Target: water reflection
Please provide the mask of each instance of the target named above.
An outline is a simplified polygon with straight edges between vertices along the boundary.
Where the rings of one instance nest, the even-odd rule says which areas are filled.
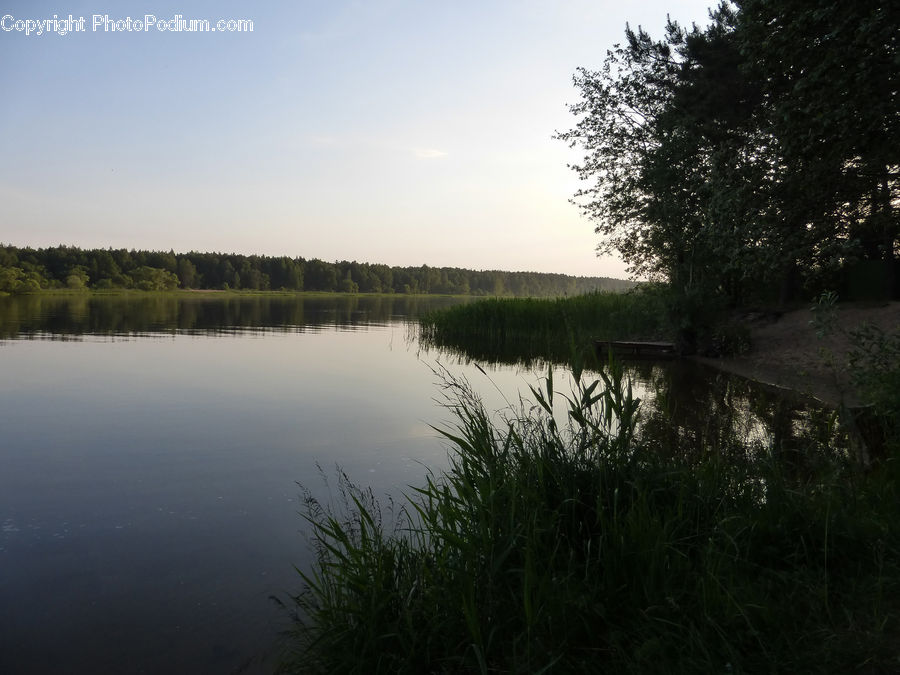
[[[749,461],[764,459],[776,461],[787,476],[802,479],[823,459],[846,455],[848,444],[846,434],[837,425],[837,413],[801,396],[773,388],[690,361],[674,361],[664,365],[636,362],[627,365],[628,372],[646,394],[647,404],[643,406],[640,433],[644,441],[659,451],[689,458],[698,453],[711,454],[730,461]]]
[[[70,339],[74,336],[93,335],[142,335],[172,332],[215,334],[246,330],[276,330],[309,331],[332,327],[343,329],[369,325],[382,326],[399,319],[416,317],[427,311],[467,301],[463,298],[406,295],[384,296],[324,295],[320,296],[280,295],[251,296],[212,292],[198,292],[193,294],[132,294],[103,296],[87,294],[55,295],[42,294],[0,297],[0,339],[34,338],[47,339]]]
[[[808,398],[783,390],[779,390],[688,360],[661,361],[631,360],[623,363],[625,371],[642,403],[638,434],[645,444],[657,452],[690,460],[709,454],[731,461],[751,461],[762,458],[778,461],[786,474],[802,479],[822,461],[846,456],[850,450],[847,435],[838,423],[837,413]],[[427,343],[422,346],[425,352],[458,359],[545,369],[547,363],[566,363],[574,357],[589,373],[603,366],[588,346],[578,352],[560,345],[547,350],[536,344],[507,341],[493,346],[493,351],[484,345],[456,341],[452,343]]]

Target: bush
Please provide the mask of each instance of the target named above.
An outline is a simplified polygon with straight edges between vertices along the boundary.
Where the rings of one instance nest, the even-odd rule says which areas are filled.
[[[752,346],[749,329],[744,322],[732,320],[718,324],[712,331],[711,342],[711,351],[718,356],[739,356],[749,352]]]
[[[872,405],[876,414],[884,426],[886,434],[896,444],[900,447],[900,331],[889,335],[879,328],[870,324],[866,324],[849,332],[855,344],[849,355],[849,362],[854,380],[866,402]]]

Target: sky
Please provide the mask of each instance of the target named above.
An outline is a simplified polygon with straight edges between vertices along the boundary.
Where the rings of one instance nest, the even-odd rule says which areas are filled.
[[[571,79],[578,67],[600,68],[607,50],[623,40],[626,21],[661,37],[667,14],[684,24],[706,24],[710,0],[300,0],[296,2],[131,2],[0,2],[0,218],[0,242],[17,245],[212,251],[382,263],[566,273],[575,275],[626,277],[626,266],[615,257],[597,257],[594,227],[569,200],[580,184],[568,164],[580,161],[580,153],[552,137],[576,122],[567,107],[579,99]],[[171,20],[252,20],[252,31],[187,32]],[[84,18],[84,31],[26,33],[27,22],[54,18]],[[156,24],[128,30],[125,20],[144,21],[147,14],[156,17]]]

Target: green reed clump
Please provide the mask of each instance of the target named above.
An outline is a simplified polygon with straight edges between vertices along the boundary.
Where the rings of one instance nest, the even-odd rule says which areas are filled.
[[[552,371],[543,388],[532,389],[534,401],[499,421],[488,414],[466,383],[449,379],[445,389],[457,426],[440,431],[451,446],[450,469],[428,478],[387,521],[372,494],[341,478],[344,509],[328,508],[307,494],[307,513],[317,560],[311,571],[301,572],[306,587],[296,598],[295,638],[282,666],[285,672],[336,673],[621,673],[896,672],[900,567],[895,474],[862,475],[837,458],[814,477],[788,478],[773,458],[758,447],[730,457],[648,450],[636,432],[639,406],[619,368],[612,364],[597,382],[576,385],[565,401],[566,420],[556,419]]]
[[[648,288],[628,293],[611,293],[599,292],[565,298],[549,299],[525,298],[494,298],[452,307],[427,314],[419,321],[421,342],[428,347],[461,349],[472,357],[496,360],[496,355],[508,355],[508,360],[551,359],[565,362],[575,353],[583,358],[591,348],[592,340],[669,338],[675,333],[668,324],[665,294],[660,288]]]

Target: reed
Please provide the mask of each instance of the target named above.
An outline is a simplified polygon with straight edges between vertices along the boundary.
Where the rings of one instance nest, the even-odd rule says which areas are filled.
[[[341,476],[342,506],[327,506],[306,493],[306,513],[316,557],[313,569],[300,572],[305,589],[294,598],[297,619],[282,666],[282,672],[341,673],[621,673],[896,672],[900,607],[897,470],[888,462],[880,472],[863,475],[841,455],[830,458],[815,475],[789,476],[765,447],[739,446],[718,454],[644,447],[638,430],[640,407],[619,367],[610,363],[594,383],[577,376],[565,402],[565,420],[554,414],[556,393],[551,373],[520,408],[500,418],[490,415],[466,383],[448,378],[444,391],[456,425],[438,430],[450,446],[450,469],[427,477],[398,508],[382,509],[372,494]]]
[[[665,293],[661,288],[645,287],[636,291],[625,293],[593,293],[565,298],[548,299],[526,298],[494,298],[456,306],[429,313],[419,320],[419,336],[421,344],[427,348],[450,349],[463,352],[471,358],[490,361],[527,361],[535,359],[546,359],[561,362],[577,359],[590,361],[593,340],[656,339],[671,339],[675,330],[668,324]]]

